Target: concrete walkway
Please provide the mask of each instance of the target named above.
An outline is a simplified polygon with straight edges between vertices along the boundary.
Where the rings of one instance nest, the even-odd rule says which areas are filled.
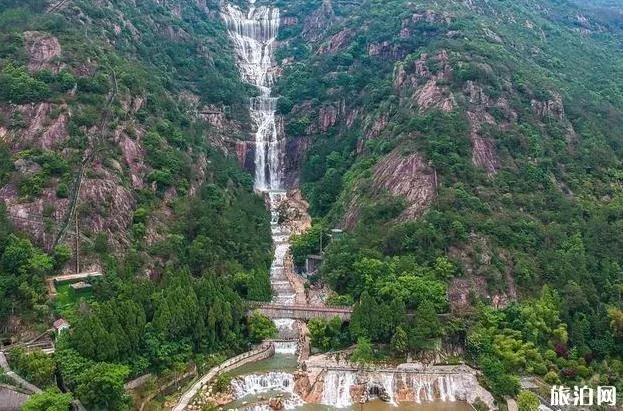
[[[34,385],[28,382],[22,378],[10,369],[9,365],[5,356],[4,352],[0,351],[0,366],[4,371],[7,376],[13,380],[18,387],[22,388],[30,393],[39,393],[43,391]]]

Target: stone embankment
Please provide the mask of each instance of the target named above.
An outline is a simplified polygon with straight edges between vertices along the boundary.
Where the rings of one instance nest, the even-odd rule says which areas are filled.
[[[250,363],[259,361],[271,357],[274,353],[275,348],[273,342],[269,342],[263,344],[258,348],[229,359],[221,364],[211,369],[204,375],[185,393],[182,396],[172,411],[184,411],[189,405],[192,399],[196,396],[199,391],[208,385],[210,381],[219,375],[225,373],[242,366]]]
[[[14,372],[10,368],[6,358],[4,352],[0,351],[0,366],[8,377],[13,380],[16,386],[31,394],[38,393],[42,392],[42,390],[34,385],[29,383]]]

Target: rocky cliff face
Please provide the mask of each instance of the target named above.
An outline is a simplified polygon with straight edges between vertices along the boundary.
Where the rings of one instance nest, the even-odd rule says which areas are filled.
[[[450,284],[450,300],[457,311],[469,307],[469,290],[501,307],[518,298],[516,260],[507,256],[520,253],[514,235],[490,232],[491,227],[512,225],[516,220],[550,222],[542,209],[560,194],[573,204],[582,190],[589,198],[611,200],[610,180],[586,185],[578,184],[618,168],[616,160],[620,145],[616,133],[622,105],[611,77],[621,63],[607,51],[622,35],[615,25],[599,41],[593,34],[602,26],[595,15],[551,2],[520,1],[513,10],[488,1],[406,2],[388,0],[382,3],[333,1],[314,5],[293,1],[284,6],[283,15],[291,17],[278,53],[285,63],[277,87],[284,98],[283,112],[288,138],[290,182],[299,181],[314,213],[356,235],[369,224],[390,231],[406,222],[431,219],[437,233],[454,246],[439,249],[468,276]],[[497,237],[485,241],[490,252],[483,253],[473,238]],[[436,220],[441,214],[448,227]],[[605,60],[611,72],[602,71]],[[374,218],[361,224],[370,212]],[[540,243],[542,247],[561,247]],[[302,164],[303,173],[295,173]]]
[[[370,194],[373,198],[388,194],[403,201],[404,209],[398,219],[404,221],[416,219],[428,208],[436,193],[436,180],[435,171],[429,167],[419,153],[403,154],[400,149],[396,149],[380,161],[375,167],[372,174],[372,182],[370,190]],[[350,201],[348,208],[342,220],[341,226],[346,229],[353,229],[357,225],[360,215],[360,201],[356,194]]]
[[[32,31],[28,31],[24,33],[25,46],[30,58],[29,64],[28,66],[31,71],[37,71],[45,68],[57,71],[60,65],[60,62],[54,60],[61,57],[61,46],[57,38],[46,33]]]
[[[193,69],[168,61],[168,73],[184,71],[184,87],[172,86],[178,74],[170,74],[167,85],[159,83],[158,70],[140,48],[149,47],[155,37],[163,49],[174,45],[179,50],[191,50],[194,44],[204,44],[195,59],[206,59],[200,74],[214,69],[214,58],[231,65],[217,75],[232,85],[239,81],[226,43],[219,46],[224,57],[218,57],[214,47],[186,23],[190,15],[204,19],[204,24],[220,24],[215,1],[188,1],[178,2],[146,2],[139,7],[147,13],[141,14],[127,2],[53,7],[46,16],[64,21],[69,28],[59,35],[54,31],[16,31],[15,36],[22,44],[15,44],[18,66],[21,62],[33,78],[41,78],[47,85],[47,96],[18,104],[0,100],[0,147],[8,150],[13,162],[8,178],[0,183],[0,199],[15,227],[49,252],[60,240],[74,249],[77,235],[84,250],[91,250],[96,238],[104,238],[109,251],[123,256],[143,234],[149,246],[161,240],[175,218],[174,205],[179,199],[195,196],[208,176],[207,142],[233,156],[238,152],[243,164],[249,168],[249,151],[254,150],[243,142],[246,118],[232,114],[232,107],[223,103],[222,97],[201,95],[204,79],[193,82]],[[134,214],[150,197],[152,217],[137,225]],[[83,250],[83,265],[97,264],[97,256]],[[101,6],[118,18],[115,23],[99,14]],[[226,39],[224,30],[212,32],[212,42],[218,34]],[[74,39],[86,36],[91,40],[77,44]],[[83,27],[75,32],[70,27]]]

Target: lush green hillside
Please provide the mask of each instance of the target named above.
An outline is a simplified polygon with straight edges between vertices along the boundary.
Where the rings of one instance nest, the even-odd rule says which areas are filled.
[[[244,135],[248,118],[246,103],[250,90],[240,83],[224,29],[213,1],[204,8],[193,1],[171,3],[118,1],[110,2],[75,1],[59,2],[33,1],[2,2],[0,9],[0,332],[4,342],[32,338],[35,332],[49,329],[54,318],[63,317],[71,323],[72,333],[57,343],[54,360],[13,351],[10,362],[22,375],[43,387],[53,386],[55,362],[72,393],[90,409],[127,409],[130,401],[122,386],[127,379],[146,372],[178,372],[192,360],[203,366],[210,355],[234,353],[247,347],[248,339],[243,306],[243,299],[269,300],[270,229],[263,199],[252,192],[252,176],[242,171],[234,161],[211,143],[224,137],[232,141]],[[76,267],[80,270],[101,269],[105,277],[93,282],[93,292],[80,297],[69,294],[67,286],[56,301],[49,301],[44,278]]]
[[[518,394],[518,376],[537,375],[547,383],[616,385],[622,393],[623,315],[620,296],[623,285],[622,199],[623,193],[623,23],[619,2],[518,1],[292,0],[261,2],[280,6],[282,15],[277,56],[282,71],[275,88],[288,139],[288,176],[300,184],[317,225],[293,243],[296,262],[317,250],[319,235],[338,225],[346,231],[338,240],[324,235],[325,255],[320,278],[338,293],[330,302],[357,305],[349,328],[325,321],[310,322],[313,342],[324,350],[373,341],[382,357],[402,358],[407,353],[424,358],[441,343],[483,370],[486,384],[498,398]],[[262,199],[252,193],[252,179],[227,155],[248,133],[247,97],[254,92],[240,82],[216,1],[11,1],[0,4],[0,267],[0,331],[6,337],[25,338],[61,315],[71,321],[73,332],[59,342],[54,360],[15,351],[11,365],[43,386],[52,385],[55,364],[74,395],[92,409],[126,409],[129,403],[121,384],[144,371],[177,373],[191,360],[207,365],[215,354],[242,350],[250,336],[243,318],[243,299],[268,299],[269,226]],[[73,267],[103,270],[106,274],[83,299],[72,299],[64,292],[55,305],[46,298],[45,277]]]
[[[351,339],[362,336],[388,344],[397,325],[409,330],[411,351],[422,351],[422,335],[464,343],[472,360],[484,369],[489,386],[496,395],[517,393],[517,381],[507,375],[542,375],[547,382],[621,384],[621,298],[623,257],[621,201],[623,84],[621,15],[605,12],[608,2],[598,6],[546,1],[347,2],[338,0],[331,2],[302,2],[286,2],[282,15],[296,17],[282,32],[283,45],[278,54],[286,63],[278,85],[289,138],[310,145],[300,173],[301,185],[321,226],[346,228],[348,233],[327,248],[321,276],[338,292],[361,300],[358,310],[362,317],[351,324]],[[439,330],[427,330],[420,321],[409,325],[394,314],[397,300],[407,309],[448,311],[454,319]],[[299,238],[295,253],[314,251],[317,235]]]

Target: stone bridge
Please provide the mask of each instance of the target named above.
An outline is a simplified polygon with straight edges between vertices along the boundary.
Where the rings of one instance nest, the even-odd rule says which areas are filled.
[[[340,307],[311,306],[309,305],[287,305],[263,304],[251,309],[251,311],[258,312],[272,319],[286,318],[307,321],[313,318],[325,318],[330,319],[336,316],[340,318],[343,321],[349,321],[351,317],[353,310],[352,308]]]

